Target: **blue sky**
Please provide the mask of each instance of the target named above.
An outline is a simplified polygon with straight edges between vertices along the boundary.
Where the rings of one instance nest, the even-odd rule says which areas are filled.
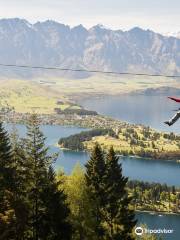
[[[26,19],[31,22],[42,21],[49,19],[55,20],[62,23],[68,24],[72,26],[82,24],[88,28],[97,24],[102,24],[109,28],[118,29],[129,29],[135,26],[138,26],[146,29],[148,28],[162,33],[180,31],[180,0],[0,0],[0,18],[8,18],[17,17]]]

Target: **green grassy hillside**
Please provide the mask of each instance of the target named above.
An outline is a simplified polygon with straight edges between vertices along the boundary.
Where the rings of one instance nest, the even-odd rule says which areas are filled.
[[[62,95],[58,94],[60,93],[54,89],[51,89],[47,86],[42,85],[38,83],[30,81],[18,80],[5,80],[0,82],[0,108],[8,108],[12,109],[16,112],[23,113],[30,113],[34,112],[38,114],[49,114],[54,113],[54,109],[57,108],[64,110],[72,106],[73,110],[75,108],[79,108],[79,106],[69,103],[68,99]]]
[[[160,159],[164,159],[179,160],[180,158],[180,145],[179,143],[180,137],[172,133],[164,133],[158,132],[148,127],[135,125],[128,125],[130,126],[122,127],[114,130],[115,135],[106,133],[107,134],[97,134],[92,136],[91,131],[87,132],[83,132],[79,134],[73,135],[67,138],[62,139],[61,138],[59,142],[60,146],[74,150],[78,150],[79,145],[81,150],[85,150],[91,151],[97,141],[101,145],[103,149],[109,149],[112,145],[116,152],[123,155],[131,155],[150,158]],[[85,138],[88,133],[89,138]]]

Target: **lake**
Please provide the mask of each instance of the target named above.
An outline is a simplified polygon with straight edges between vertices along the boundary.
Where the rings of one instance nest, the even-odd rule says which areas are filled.
[[[149,126],[158,130],[171,132],[171,131],[179,133],[180,121],[170,127],[164,124],[164,120],[165,121],[172,117],[175,113],[173,110],[180,108],[180,104],[174,102],[170,100],[165,96],[150,96],[138,95],[134,96],[128,95],[123,95],[119,96],[108,96],[99,98],[95,97],[90,99],[85,99],[79,102],[82,106],[88,109],[93,109],[99,113],[132,123],[139,124],[143,124]]]
[[[90,109],[96,110],[100,113],[107,115],[133,123],[139,123],[151,126],[156,129],[166,131],[172,131],[179,133],[178,127],[179,123],[178,121],[171,129],[162,123],[174,113],[171,111],[179,105],[177,105],[163,97],[127,96],[119,97],[108,97],[99,99],[95,98],[90,100],[83,101],[82,105]],[[180,186],[180,163],[156,160],[139,159],[137,158],[124,157],[119,160],[122,162],[123,174],[131,179],[135,179],[152,182],[166,183],[170,185]],[[46,142],[50,149],[50,153],[59,152],[59,156],[55,165],[56,169],[63,168],[66,173],[69,174],[77,162],[80,162],[82,166],[86,163],[89,157],[87,153],[83,152],[65,151],[60,150],[56,145],[59,139],[59,138],[68,136],[72,134],[79,133],[84,128],[46,125],[45,126],[41,126],[41,128],[47,138]],[[179,240],[180,232],[180,216],[174,215],[164,215],[160,216],[147,213],[137,213],[138,227],[140,223],[145,223],[149,229],[159,228],[174,229],[174,233],[169,235],[163,235],[163,239],[168,240]],[[25,136],[26,128],[22,125],[16,125],[17,128],[21,136]],[[7,124],[7,129],[10,130],[12,126]]]
[[[123,174],[131,179],[135,179],[152,182],[156,182],[165,183],[171,185],[180,186],[180,164],[175,162],[170,161],[156,160],[150,160],[137,158],[125,157],[121,157],[120,160],[122,164],[123,170]],[[46,143],[50,148],[50,153],[59,152],[59,156],[57,161],[55,165],[56,169],[63,169],[69,175],[77,162],[79,162],[83,167],[89,158],[89,154],[85,152],[67,151],[63,151],[58,147],[56,145],[58,141],[61,137],[66,137],[73,134],[78,133],[84,130],[83,128],[64,126],[45,125],[40,127],[47,138]],[[26,127],[23,125],[18,125],[17,123],[16,127],[21,136],[24,137],[26,132]],[[7,129],[11,130],[11,125],[7,125]]]

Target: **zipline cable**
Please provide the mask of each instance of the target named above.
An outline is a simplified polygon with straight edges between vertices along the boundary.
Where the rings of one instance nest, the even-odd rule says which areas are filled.
[[[94,70],[82,69],[64,68],[57,67],[43,66],[38,66],[24,65],[10,64],[6,64],[0,63],[0,66],[3,67],[15,68],[33,69],[51,70],[62,71],[80,72],[93,73],[107,74],[122,75],[140,76],[157,77],[175,78],[180,78],[180,75],[173,75],[155,74],[141,73],[123,72],[108,71]]]

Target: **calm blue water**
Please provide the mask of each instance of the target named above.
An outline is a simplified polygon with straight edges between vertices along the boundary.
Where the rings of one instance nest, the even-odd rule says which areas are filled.
[[[85,164],[88,158],[88,154],[84,152],[67,151],[63,150],[63,151],[58,147],[56,146],[60,138],[69,136],[80,132],[87,129],[76,127],[47,125],[44,125],[40,127],[46,137],[46,143],[49,147],[50,151],[50,153],[59,153],[59,156],[56,163],[55,164],[56,169],[60,169],[64,170],[67,174],[70,174],[76,163],[78,162],[82,164],[82,166]],[[26,133],[26,128],[25,126],[20,124],[16,124],[15,126],[19,133],[20,137],[25,137]],[[6,127],[9,132],[11,132],[14,126],[10,125],[12,124],[7,124]]]
[[[99,98],[95,98],[84,100],[80,104],[85,107],[89,109],[93,109],[99,113],[113,117],[122,120],[126,121],[130,123],[142,124],[153,127],[153,128],[164,131],[173,131],[180,134],[179,126],[180,128],[180,121],[173,126],[169,127],[163,123],[165,121],[172,117],[175,113],[173,110],[180,108],[180,104],[174,102],[168,99],[164,96],[146,96],[142,95],[134,96],[125,95],[123,96],[115,96]]]
[[[120,160],[122,164],[123,168],[123,174],[131,179],[136,179],[145,181],[154,182],[166,183],[170,185],[180,186],[180,164],[175,162],[169,162],[161,160],[151,160],[135,158],[127,157],[121,157]],[[41,127],[42,130],[47,138],[46,143],[50,148],[50,152],[53,153],[58,152],[59,156],[57,161],[55,165],[56,169],[62,169],[68,174],[70,174],[74,166],[78,161],[83,167],[89,158],[88,153],[84,152],[67,151],[63,151],[58,147],[56,147],[56,144],[61,137],[65,137],[73,134],[78,133],[86,129],[75,127],[70,127],[58,126],[46,125]],[[25,136],[26,131],[26,127],[22,125],[16,125],[16,127],[21,136]],[[12,126],[7,124],[7,129],[11,130]]]

